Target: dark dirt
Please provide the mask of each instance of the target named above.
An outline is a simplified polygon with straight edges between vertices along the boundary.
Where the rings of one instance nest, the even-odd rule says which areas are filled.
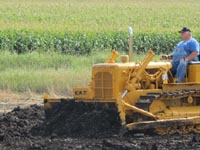
[[[115,103],[92,103],[76,102],[73,100],[68,101],[64,100],[59,103],[53,107],[54,108],[49,110],[51,111],[46,111],[47,120],[46,121],[43,126],[36,127],[36,132],[33,132],[37,134],[40,127],[41,131],[44,131],[45,136],[46,135],[54,135],[76,137],[89,137],[93,138],[98,137],[105,137],[115,135],[117,135],[121,127],[121,123],[117,110]]]
[[[49,118],[47,122],[45,119],[45,115],[43,107],[35,105],[29,107],[24,109],[16,108],[11,112],[4,114],[0,114],[0,149],[3,150],[17,149],[19,150],[23,149],[38,150],[55,150],[71,149],[80,150],[84,149],[99,150],[120,150],[147,149],[151,150],[164,149],[179,149],[183,150],[190,149],[200,149],[200,136],[194,133],[183,135],[178,135],[164,136],[152,135],[134,134],[131,136],[119,136],[119,119],[110,119],[112,121],[106,122],[107,119],[114,115],[114,110],[111,109],[109,112],[101,112],[101,105],[98,109],[91,108],[92,106],[86,106],[92,109],[83,113],[82,110],[78,111],[75,116],[71,113],[76,111],[72,108],[66,118],[66,114],[57,112],[56,117],[61,117],[58,119],[54,118]],[[80,104],[80,108],[83,104]],[[72,115],[70,119],[70,115]]]

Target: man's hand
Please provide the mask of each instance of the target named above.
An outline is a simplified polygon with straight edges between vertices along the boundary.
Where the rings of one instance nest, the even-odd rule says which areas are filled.
[[[160,56],[162,57],[159,59],[163,60],[166,60],[168,57],[168,55],[164,54]]]
[[[166,55],[167,54],[163,54],[160,59],[163,60],[171,60],[173,56],[172,54]]]
[[[185,57],[181,59],[180,62],[187,62],[188,61]]]

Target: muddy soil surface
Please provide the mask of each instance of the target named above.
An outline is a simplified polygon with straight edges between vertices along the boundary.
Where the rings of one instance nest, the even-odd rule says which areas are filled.
[[[15,107],[20,106],[22,108],[24,108],[31,105],[35,104],[39,105],[43,105],[43,97],[40,95],[32,93],[28,93],[18,94],[12,92],[8,92],[2,91],[0,89],[0,113],[4,113],[12,111]]]
[[[66,118],[66,114],[58,113],[56,114],[56,118],[60,116],[59,120],[51,117],[47,122],[45,119],[45,115],[44,110],[42,106],[33,105],[26,108],[17,107],[10,112],[0,115],[0,150],[20,149],[41,150],[46,149],[51,150],[58,149],[56,150],[71,149],[80,150],[84,149],[99,150],[120,150],[147,149],[151,150],[162,149],[179,149],[183,150],[190,149],[200,149],[200,135],[192,133],[191,134],[181,135],[162,136],[152,135],[134,134],[127,136],[120,136],[119,128],[118,119],[112,119],[108,122],[105,120],[114,115],[112,111],[108,113],[92,109],[82,115],[81,111],[77,113],[80,117],[74,115]],[[107,115],[111,113],[111,116]],[[73,112],[73,109],[70,110]]]

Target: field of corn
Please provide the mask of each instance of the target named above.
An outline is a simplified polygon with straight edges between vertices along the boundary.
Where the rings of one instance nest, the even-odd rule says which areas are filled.
[[[132,26],[134,30],[134,48],[135,54],[142,55],[149,49],[151,49],[158,54],[171,52],[178,41],[180,40],[177,31],[184,26],[190,27],[193,32],[194,37],[200,41],[200,1],[196,0],[150,0],[100,0],[33,0],[1,0],[0,3],[0,62],[0,89],[8,89],[21,92],[29,90],[36,92],[63,91],[69,89],[73,86],[85,86],[90,78],[90,73],[92,64],[98,62],[103,62],[106,58],[110,50],[115,49],[123,53],[127,53],[128,49],[128,34],[127,30],[128,26]],[[82,76],[87,77],[82,80]],[[76,72],[84,72],[79,74]]]
[[[127,42],[127,27],[132,25],[135,35],[135,42],[134,47],[137,52],[145,51],[150,48],[157,52],[170,51],[178,41],[180,39],[176,32],[183,26],[190,26],[197,38],[200,39],[200,24],[199,26],[200,19],[199,14],[200,1],[196,0],[186,1],[188,0],[168,0],[164,1],[160,0],[140,0],[142,1],[134,0],[103,0],[101,1],[95,0],[35,0],[2,0],[0,3],[0,49],[4,49],[20,53],[29,52],[40,49],[44,51],[52,50],[62,52],[68,54],[89,54],[94,50],[114,49],[128,51]]]

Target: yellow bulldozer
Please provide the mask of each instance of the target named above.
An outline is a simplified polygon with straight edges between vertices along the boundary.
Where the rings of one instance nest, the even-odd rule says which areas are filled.
[[[54,115],[55,112],[51,113],[55,106],[60,105],[60,109],[62,109],[63,102],[69,105],[73,101],[73,106],[69,107],[77,107],[77,109],[84,109],[83,107],[89,105],[97,109],[105,107],[111,110],[114,106],[118,112],[122,125],[123,126],[132,131],[144,131],[151,130],[160,135],[177,133],[182,134],[190,132],[195,132],[200,133],[200,62],[191,62],[189,65],[184,83],[177,83],[170,71],[171,63],[166,61],[157,61],[153,62],[152,59],[155,54],[150,50],[142,62],[132,62],[133,54],[132,45],[133,33],[131,28],[129,28],[130,35],[129,44],[129,55],[124,55],[120,56],[121,62],[115,63],[118,53],[113,50],[111,55],[104,63],[94,64],[92,68],[92,75],[91,80],[87,87],[83,88],[73,88],[73,98],[52,98],[47,95],[45,96],[44,101],[45,111],[47,115]],[[79,103],[85,103],[80,107]]]

